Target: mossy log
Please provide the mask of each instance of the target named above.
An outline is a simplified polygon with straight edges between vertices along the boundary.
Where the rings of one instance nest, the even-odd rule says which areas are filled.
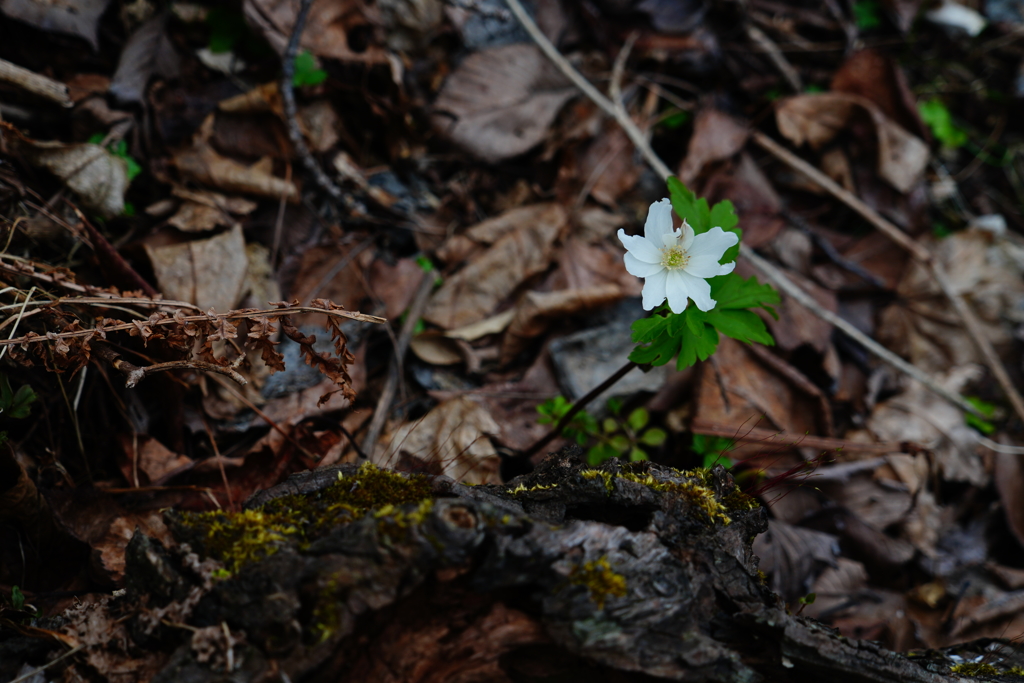
[[[137,532],[127,554],[127,592],[66,616],[60,628],[85,647],[64,672],[65,679],[202,683],[218,681],[405,682],[548,681],[573,682],[678,680],[741,683],[763,681],[897,681],[929,683],[960,680],[943,654],[907,658],[870,642],[849,640],[814,621],[791,615],[765,584],[750,544],[767,526],[766,511],[739,491],[723,468],[683,472],[649,463],[584,465],[572,449],[550,456],[536,471],[502,486],[465,486],[443,476],[398,475],[368,467],[343,466],[303,473],[248,500],[245,513],[168,514],[178,545],[169,549]],[[1001,666],[973,672],[993,681],[1012,664],[1002,654],[987,657]]]

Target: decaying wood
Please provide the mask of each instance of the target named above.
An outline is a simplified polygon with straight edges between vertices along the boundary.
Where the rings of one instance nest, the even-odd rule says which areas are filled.
[[[699,475],[647,463],[624,465],[616,460],[588,469],[572,448],[548,457],[535,472],[501,486],[465,486],[443,476],[427,476],[432,503],[378,508],[351,522],[335,524],[306,546],[284,537],[272,543],[276,552],[225,577],[222,564],[202,558],[202,542],[174,512],[168,514],[180,546],[170,549],[137,532],[127,550],[127,593],[71,610],[49,627],[86,646],[64,673],[65,680],[170,681],[371,681],[392,682],[509,681],[821,681],[906,681],[926,683],[957,680],[944,656],[907,658],[867,641],[852,641],[809,619],[791,615],[759,575],[750,543],[768,525],[766,512],[737,493],[730,475],[720,467]],[[347,465],[302,473],[246,502],[252,515],[286,495],[319,496],[345,476],[345,486],[359,487],[360,469]]]

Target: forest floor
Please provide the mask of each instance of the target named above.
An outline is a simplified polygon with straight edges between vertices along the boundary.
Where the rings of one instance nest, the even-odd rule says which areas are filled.
[[[569,0],[532,3],[538,28],[579,73],[622,106],[615,118],[574,86],[500,0],[323,0],[313,3],[300,37],[293,31],[301,3],[268,0],[220,3],[0,2],[0,425],[7,433],[0,460],[0,619],[12,623],[54,613],[124,584],[124,550],[135,529],[167,538],[162,510],[239,510],[245,498],[302,470],[362,461],[479,484],[504,482],[574,440],[595,465],[613,456],[687,469],[721,464],[769,509],[770,527],[753,546],[773,589],[802,614],[899,651],[1024,634],[1024,353],[1024,8],[1012,2],[829,1]],[[777,317],[764,316],[773,347],[721,339],[714,355],[689,367],[632,368],[583,409],[557,438],[536,447],[570,406],[626,366],[643,282],[626,272],[618,230],[637,235],[666,184],[624,131],[624,117],[641,129],[649,147],[699,198],[734,204],[751,257],[740,256],[736,271],[784,290]],[[45,549],[29,541],[49,534],[70,540]]]

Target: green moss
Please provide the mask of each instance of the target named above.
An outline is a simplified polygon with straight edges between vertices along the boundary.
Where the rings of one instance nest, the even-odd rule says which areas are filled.
[[[614,485],[613,481],[614,475],[604,470],[590,469],[585,469],[580,471],[580,475],[585,479],[592,480],[599,479],[603,480],[606,490],[610,493],[614,492]]]
[[[758,500],[740,490],[739,487],[735,487],[731,492],[725,495],[722,499],[722,503],[727,510],[733,512],[753,510],[759,508],[760,504]]]
[[[507,489],[507,492],[513,495],[518,495],[522,493],[544,490],[549,490],[557,488],[557,484],[552,484],[548,485],[538,484],[528,487],[521,483],[514,488]]]
[[[339,609],[340,602],[338,592],[338,581],[334,578],[330,578],[324,584],[320,590],[314,607],[311,630],[318,644],[325,642],[336,632],[341,620]]]
[[[981,675],[992,676],[1001,674],[1000,670],[991,664],[983,663],[965,662],[951,667],[950,670],[953,673],[969,676],[979,676]]]
[[[626,580],[624,576],[613,571],[607,557],[602,557],[597,560],[588,562],[574,568],[569,575],[570,584],[585,586],[589,591],[591,600],[593,600],[599,609],[603,609],[608,596],[622,597],[626,595]]]
[[[432,502],[431,486],[426,477],[419,475],[405,476],[365,463],[353,476],[342,476],[339,472],[338,481],[322,490],[308,495],[293,494],[274,499],[258,509],[235,512],[180,513],[179,519],[182,525],[200,531],[206,554],[224,562],[228,571],[235,573],[243,567],[275,554],[285,543],[296,541],[301,550],[337,525],[361,518],[370,510],[390,508],[393,516],[401,516],[401,523],[407,526],[419,517],[396,510],[399,506],[415,503]],[[430,512],[427,507],[422,515]]]

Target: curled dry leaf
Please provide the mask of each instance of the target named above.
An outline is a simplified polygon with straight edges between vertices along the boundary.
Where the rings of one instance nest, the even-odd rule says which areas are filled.
[[[403,425],[391,434],[386,448],[381,449],[372,459],[379,465],[394,467],[405,458],[412,459],[411,470],[416,471],[426,468],[430,471],[444,474],[464,483],[473,484],[499,483],[500,458],[487,436],[501,432],[499,426],[488,412],[478,403],[466,397],[459,397],[441,403],[421,419]]]
[[[624,294],[619,286],[609,283],[581,289],[570,289],[551,292],[527,292],[517,305],[515,315],[503,339],[500,357],[500,363],[508,363],[520,353],[532,339],[542,334],[553,319],[560,319],[586,311],[606,307],[622,299]]]
[[[150,259],[161,291],[170,299],[194,303],[204,311],[212,309],[223,312],[233,309],[243,294],[242,288],[245,281],[248,262],[245,243],[240,226],[236,224],[232,229],[211,238],[164,246],[154,247],[146,245],[146,252]]]
[[[435,103],[434,127],[443,135],[489,164],[524,153],[542,141],[563,104],[577,92],[536,46],[526,44],[515,44],[474,53],[465,59],[445,83]]]
[[[730,158],[744,147],[749,133],[747,126],[734,118],[712,107],[706,107],[699,112],[694,123],[694,132],[690,140],[687,154],[679,170],[679,178],[690,187],[707,164]]]
[[[362,50],[353,49],[349,41],[349,35],[372,35],[373,27],[366,4],[363,0],[317,0],[312,4],[300,42],[300,50],[308,50],[317,56],[351,62],[374,63],[386,63],[387,53],[379,46],[371,43]],[[283,54],[293,30],[300,3],[289,0],[244,0],[243,10],[247,20],[270,44],[279,54]]]
[[[835,566],[839,551],[838,539],[833,535],[789,524],[773,519],[769,521],[769,530],[754,540],[753,551],[760,559],[760,569],[770,576],[770,586],[785,599],[792,600],[806,595],[812,583],[823,569]]]
[[[30,164],[47,170],[56,176],[77,195],[85,207],[103,218],[110,218],[120,215],[124,210],[124,196],[129,184],[126,164],[124,160],[112,154],[102,146],[88,143],[69,144],[53,141],[33,141],[18,133],[11,125],[0,122],[0,130],[5,136],[10,134],[12,145],[18,149]]]
[[[122,50],[114,76],[108,91],[123,103],[141,103],[145,101],[146,87],[151,77],[173,78],[177,76],[180,70],[180,58],[166,32],[168,14],[160,13],[141,25],[130,37]]]
[[[986,337],[1009,361],[1013,340],[1013,325],[1024,321],[1024,243],[1011,236],[995,236],[984,230],[968,229],[938,241],[929,239],[925,243],[946,270],[954,291],[965,297],[976,312]],[[948,300],[938,287],[929,267],[913,262],[904,272],[896,290],[898,298],[895,303],[883,310],[879,322],[879,341],[928,372],[942,372],[966,364],[983,362],[980,353],[958,318],[951,313]]]
[[[519,225],[495,242],[488,250],[472,260],[460,271],[445,280],[442,286],[433,296],[423,316],[425,320],[446,329],[462,327],[485,318],[525,280],[546,270],[550,264],[553,244],[567,222],[567,212],[559,204],[547,203],[530,206],[528,211],[518,210]]]
[[[271,164],[266,160],[247,166],[217,153],[207,143],[201,142],[195,146],[182,151],[174,156],[174,164],[183,175],[199,183],[212,186],[229,193],[245,193],[279,200],[283,197],[290,202],[297,202],[300,194],[294,183],[276,177],[272,174]]]
[[[0,0],[0,12],[12,19],[22,21],[43,30],[79,36],[88,41],[94,50],[98,50],[98,22],[109,4],[110,0],[63,0],[59,2],[50,2],[43,0]]]
[[[813,149],[818,149],[830,141],[842,130],[847,127],[858,112],[865,112],[875,128],[877,144],[877,171],[880,177],[902,193],[909,192],[919,181],[928,163],[930,155],[927,144],[887,117],[878,106],[866,98],[846,93],[820,93],[794,96],[781,101],[776,111],[776,120],[780,133],[797,145],[808,143]]]

